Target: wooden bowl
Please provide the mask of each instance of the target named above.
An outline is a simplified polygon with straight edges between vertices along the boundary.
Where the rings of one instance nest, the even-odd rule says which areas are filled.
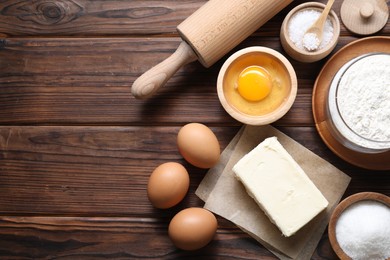
[[[294,59],[301,62],[308,63],[314,62],[320,60],[324,58],[332,52],[336,46],[339,38],[340,32],[340,22],[335,12],[331,10],[328,16],[332,22],[333,28],[333,37],[327,45],[315,51],[306,51],[308,50],[298,48],[294,42],[291,39],[289,35],[288,26],[291,19],[294,15],[301,11],[308,10],[314,10],[322,12],[326,5],[316,2],[308,2],[297,6],[290,11],[285,18],[282,24],[280,32],[280,40],[284,50],[286,51],[286,53]]]
[[[347,208],[354,204],[358,202],[365,201],[374,201],[382,203],[390,207],[390,197],[380,193],[370,192],[360,192],[362,193],[357,193],[346,198],[341,202],[337,206],[333,212],[331,216],[328,228],[328,234],[331,245],[334,251],[340,259],[344,260],[345,259],[351,259],[343,250],[340,246],[337,240],[336,233],[336,225],[339,218]]]
[[[217,81],[217,90],[219,99],[224,109],[235,119],[245,124],[252,125],[265,125],[276,121],[286,114],[291,107],[295,100],[297,92],[297,79],[295,71],[290,62],[280,53],[272,49],[265,47],[256,46],[254,47],[249,47],[236,52],[227,59],[220,70]],[[238,108],[231,103],[233,103],[226,94],[228,88],[231,88],[238,78],[237,66],[243,70],[244,69],[250,66],[270,67],[278,81],[280,79],[283,79],[280,81],[285,83],[286,90],[282,100],[274,109],[271,109],[262,115],[250,114],[246,111],[248,107],[260,106],[264,104],[260,103],[249,103],[242,109]]]
[[[345,64],[347,62],[361,55],[374,52],[390,53],[390,36],[373,36],[356,40],[346,45],[329,58],[319,73],[314,84],[312,96],[312,101],[313,115],[316,128],[320,136],[329,149],[345,161],[359,167],[371,170],[390,171],[390,151],[377,154],[360,153],[346,147],[342,144],[331,133],[331,127],[329,123],[328,113],[326,109],[326,103],[328,99],[328,94],[331,83],[336,74]]]

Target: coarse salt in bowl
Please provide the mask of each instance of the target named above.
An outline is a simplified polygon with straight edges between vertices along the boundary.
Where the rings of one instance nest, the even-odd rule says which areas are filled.
[[[305,35],[307,30],[318,18],[324,9],[326,5],[316,2],[308,2],[297,6],[291,10],[285,18],[281,27],[280,36],[281,43],[287,54],[297,61],[309,63],[323,59],[333,51],[337,44],[340,32],[340,22],[335,12],[331,9],[324,26],[323,38],[318,48],[314,48],[317,39],[310,34]]]

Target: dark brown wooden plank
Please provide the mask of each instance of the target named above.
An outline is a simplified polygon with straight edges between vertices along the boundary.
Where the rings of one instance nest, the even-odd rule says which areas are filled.
[[[191,1],[192,0],[178,1],[171,0],[165,1],[152,1],[136,0],[130,1],[112,0],[108,1],[102,0],[95,1],[89,0],[75,0],[71,1],[59,0],[53,1],[37,0],[33,2],[26,0],[17,1],[7,0],[0,3],[0,33],[7,34],[11,36],[24,35],[86,35],[90,36],[97,35],[154,35],[177,36],[176,27],[185,19],[206,2],[205,0]],[[273,36],[277,38],[282,21],[290,9],[306,1],[302,0],[296,0],[288,6],[258,30],[255,34]],[[340,8],[343,1],[336,1],[332,9],[340,16]],[[341,24],[342,35],[350,35],[346,28]],[[390,29],[386,27],[381,33],[388,34]],[[325,4],[325,0],[320,1]]]
[[[103,218],[44,217],[0,217],[0,253],[3,259],[47,259],[51,258],[72,259],[90,259],[94,258],[119,259],[177,259],[191,256],[205,259],[228,258],[263,259],[276,259],[273,255],[253,239],[230,223],[218,217],[219,224],[217,233],[208,246],[194,252],[186,252],[178,249],[173,246],[167,234],[168,224],[174,212],[168,217],[144,218],[107,217]]]
[[[194,1],[187,0],[179,1],[155,1],[135,0],[129,1],[113,0],[109,1],[103,0],[94,1],[88,0],[74,0],[70,1],[62,0],[53,1],[37,0],[32,2],[27,0],[18,1],[9,0],[0,2],[0,32],[10,35],[128,35],[169,34],[176,33],[176,26],[206,2],[204,0]]]
[[[130,92],[132,82],[145,71],[173,53],[181,40],[176,38],[162,38],[150,40],[143,38],[8,38],[0,41],[0,124],[15,125],[37,124],[46,125],[132,125],[181,123],[191,121],[203,121],[215,124],[238,124],[223,109],[219,102],[216,91],[216,79],[225,57],[209,69],[204,68],[197,62],[191,63],[180,70],[157,95],[146,101],[135,100]],[[299,79],[299,94],[291,111],[277,123],[281,125],[313,125],[311,113],[311,93],[315,78],[326,60],[311,64],[304,64],[291,60]],[[279,41],[272,38],[260,38],[255,36],[245,41],[228,55],[241,48],[258,44],[272,48],[283,52]],[[354,40],[354,37],[345,37],[340,43],[339,49],[344,44]]]
[[[153,214],[154,211],[147,199],[146,192],[146,186],[149,176],[155,167],[166,161],[177,161],[183,163],[191,173],[191,193],[193,193],[206,171],[188,165],[179,154],[176,144],[176,136],[180,127],[31,127],[0,127],[0,198],[0,214],[8,215],[12,214],[75,215],[130,215]],[[238,129],[233,127],[227,128],[212,128],[218,137],[222,147],[225,147]],[[199,200],[193,194],[185,200],[190,205],[199,204]]]
[[[0,254],[7,259],[43,259],[50,258],[73,259],[95,259],[99,258],[116,259],[164,259],[193,258],[200,257],[204,259],[277,259],[271,253],[249,236],[223,219],[218,218],[218,230],[213,240],[205,247],[197,251],[189,252],[179,250],[173,246],[167,235],[167,228],[169,219],[159,219],[109,218],[36,217],[0,217]],[[326,236],[320,241],[319,246],[311,259],[337,259],[330,246],[329,241]]]
[[[0,215],[61,215],[94,216],[137,216],[150,217],[163,212],[154,210],[148,201],[146,194],[146,186],[149,175],[157,165],[167,161],[175,161],[183,163],[189,170],[191,177],[190,190],[187,197],[179,207],[202,206],[201,202],[193,193],[207,171],[191,166],[182,159],[176,147],[176,137],[179,127],[38,127],[29,126],[21,127],[8,127],[2,126],[0,130],[0,206]],[[390,195],[388,173],[362,170],[346,163],[330,152],[322,142],[314,128],[310,127],[283,127],[281,130],[323,158],[329,161],[354,178],[347,193],[353,193],[369,189]],[[223,150],[238,130],[238,127],[212,127],[220,141]]]
[[[16,2],[9,0],[0,2],[0,33],[8,34],[10,36],[31,35],[68,35],[88,36],[95,35],[153,35],[177,36],[176,27],[206,2],[205,0],[192,1],[188,0],[184,1],[143,1],[139,0],[133,1],[125,1],[115,0],[107,1],[75,0],[71,1],[59,0],[50,2],[42,0],[32,2],[25,0]],[[285,16],[289,10],[304,0],[300,0],[293,3],[281,11],[281,15],[272,19],[258,30],[256,34],[277,36],[279,32],[279,27]]]
[[[50,258],[73,259],[89,259],[102,258],[115,259],[119,258],[134,259],[175,259],[187,257],[207,259],[278,259],[260,244],[229,222],[217,216],[218,222],[218,230],[212,241],[205,247],[199,250],[191,252],[182,251],[173,246],[167,234],[168,224],[175,211],[168,217],[147,218],[105,217],[98,218],[86,217],[16,217],[4,216],[0,217],[0,253],[3,258],[12,259],[46,259]],[[324,236],[312,258],[313,260],[320,259],[337,259],[332,250],[327,236]]]

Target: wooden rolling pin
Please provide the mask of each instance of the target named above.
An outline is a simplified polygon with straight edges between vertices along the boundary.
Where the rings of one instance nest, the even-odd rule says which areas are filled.
[[[146,98],[152,95],[172,77],[174,73],[184,65],[190,62],[197,60],[204,66],[208,68],[255,31],[290,3],[293,0],[236,0],[232,1],[220,0],[210,0],[180,24],[177,28],[178,32],[183,40],[176,51],[172,55],[162,62],[149,70],[142,75],[133,83],[131,91],[136,98]]]

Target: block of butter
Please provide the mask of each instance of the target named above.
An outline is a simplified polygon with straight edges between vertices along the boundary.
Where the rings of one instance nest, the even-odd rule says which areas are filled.
[[[280,230],[284,236],[288,237],[294,234],[302,227],[327,207],[328,203],[326,199],[297,163],[278,141],[276,137],[271,137],[266,139],[242,158],[234,165],[233,170],[236,178],[241,181],[245,187],[247,192],[256,202],[269,218]]]

